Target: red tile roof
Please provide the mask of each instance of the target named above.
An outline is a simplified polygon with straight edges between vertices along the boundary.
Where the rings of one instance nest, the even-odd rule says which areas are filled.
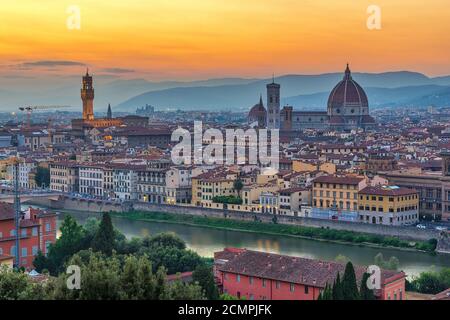
[[[332,284],[339,272],[343,276],[345,268],[345,264],[329,261],[324,261],[297,257],[260,252],[245,249],[237,252],[230,252],[228,248],[223,251],[215,254],[215,260],[220,259],[225,263],[220,264],[216,264],[219,271],[226,272],[275,280],[324,288],[327,283]],[[404,278],[405,274],[401,271],[382,270],[382,284],[398,279]],[[354,266],[357,283],[360,284],[363,274],[366,272],[367,268],[363,266]]]

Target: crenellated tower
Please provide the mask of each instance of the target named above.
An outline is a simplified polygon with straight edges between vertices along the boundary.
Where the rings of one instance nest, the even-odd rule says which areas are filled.
[[[88,69],[85,76],[84,75],[82,79],[81,98],[83,102],[83,120],[94,120],[93,102],[94,98],[94,92],[92,76],[88,74]]]

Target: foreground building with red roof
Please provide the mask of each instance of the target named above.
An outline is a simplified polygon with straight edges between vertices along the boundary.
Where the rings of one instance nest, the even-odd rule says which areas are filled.
[[[236,248],[227,248],[214,254],[214,275],[221,291],[236,297],[245,297],[251,300],[317,300],[321,291],[325,288],[326,284],[332,285],[339,273],[342,278],[345,268],[345,264],[329,261],[325,261],[268,253]],[[378,300],[403,300],[405,296],[405,282],[406,276],[404,272],[381,270],[380,289],[373,291]],[[357,283],[359,285],[363,276],[367,271],[367,267],[361,266],[354,266]]]

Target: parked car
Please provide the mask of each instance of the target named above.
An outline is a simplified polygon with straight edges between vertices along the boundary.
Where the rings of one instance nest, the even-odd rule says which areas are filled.
[[[439,226],[438,225],[435,229],[439,231],[446,231],[447,229],[447,227]]]
[[[426,226],[421,224],[418,224],[416,227],[420,229],[426,229]]]

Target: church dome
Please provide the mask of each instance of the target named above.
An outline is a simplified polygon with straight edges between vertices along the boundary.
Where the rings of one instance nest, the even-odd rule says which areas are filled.
[[[362,87],[357,82],[352,79],[351,72],[347,63],[344,77],[334,88],[330,93],[327,106],[328,106],[328,112],[330,116],[336,115],[337,116],[341,115],[354,116],[368,115],[368,101],[367,96]]]
[[[250,124],[254,122],[258,122],[258,126],[263,127],[266,125],[266,119],[267,113],[262,101],[262,97],[261,95],[259,103],[253,106],[250,110],[248,116],[248,123]]]

